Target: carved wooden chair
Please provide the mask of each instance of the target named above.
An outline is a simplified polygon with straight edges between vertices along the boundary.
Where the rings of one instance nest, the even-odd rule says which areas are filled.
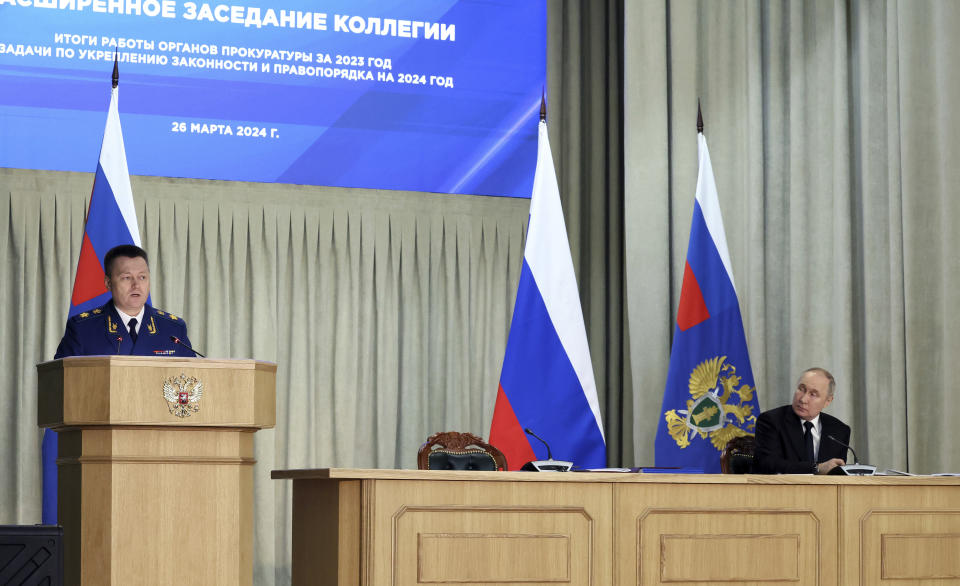
[[[451,432],[434,433],[421,447],[418,452],[418,469],[425,470],[479,470],[494,471],[507,469],[507,463],[504,454],[497,448],[485,442],[479,437],[469,433]]]
[[[752,472],[754,464],[755,438],[752,434],[731,439],[726,445],[721,455],[721,469],[723,474],[748,474]]]

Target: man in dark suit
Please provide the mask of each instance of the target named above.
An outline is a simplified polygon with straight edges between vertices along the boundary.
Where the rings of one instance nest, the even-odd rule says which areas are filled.
[[[101,307],[73,316],[67,322],[66,329],[54,358],[87,355],[106,355],[179,356],[194,357],[194,352],[170,340],[172,335],[190,347],[185,321],[173,314],[154,308],[147,303],[150,290],[150,275],[146,251],[134,245],[121,245],[111,249],[104,257],[105,285],[113,298]]]
[[[848,445],[851,429],[840,420],[820,411],[832,402],[835,389],[835,378],[823,368],[809,368],[799,377],[792,404],[766,411],[758,417],[756,429],[755,470],[760,473],[825,474],[846,462],[846,448],[827,437],[830,436]]]

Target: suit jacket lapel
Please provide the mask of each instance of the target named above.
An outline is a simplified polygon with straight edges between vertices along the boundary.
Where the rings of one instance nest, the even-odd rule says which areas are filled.
[[[132,350],[132,342],[129,338],[129,334],[119,315],[111,302],[104,306],[104,310],[106,314],[105,327],[105,335],[108,341],[108,347],[111,348],[111,354],[130,354]]]
[[[144,311],[143,320],[138,333],[138,344],[143,336],[147,336],[151,338],[157,335],[158,331],[155,316],[155,310],[148,304],[147,304]]]
[[[827,438],[828,435],[838,436],[839,432],[838,426],[834,426],[833,421],[821,414],[821,437],[820,450],[818,456],[819,461],[824,461],[834,457],[838,457],[842,459],[846,459],[846,449],[839,444]]]
[[[806,453],[803,441],[803,434],[800,419],[793,410],[791,406],[787,406],[784,416],[784,429],[790,443],[794,451],[794,455],[803,461],[806,457]]]

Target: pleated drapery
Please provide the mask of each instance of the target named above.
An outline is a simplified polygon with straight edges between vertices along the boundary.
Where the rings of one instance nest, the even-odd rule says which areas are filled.
[[[153,304],[186,318],[193,345],[212,358],[256,358],[277,363],[277,427],[255,434],[255,543],[257,584],[289,580],[290,485],[269,479],[271,469],[314,467],[416,468],[416,451],[430,433],[453,428],[487,436],[517,283],[529,201],[520,199],[387,192],[143,177],[132,178],[144,246],[151,256]],[[39,430],[36,425],[36,363],[51,359],[62,334],[92,175],[0,169],[0,256],[6,264],[0,295],[4,391],[0,397],[0,450],[5,464],[16,471],[0,477],[4,523],[33,523],[39,519]]]
[[[799,374],[806,367],[823,366],[837,377],[837,396],[829,411],[850,424],[859,457],[879,467],[923,473],[960,470],[953,424],[960,415],[960,401],[951,367],[960,353],[960,330],[952,310],[960,301],[958,166],[960,127],[954,105],[960,97],[960,80],[951,69],[960,48],[954,32],[960,22],[960,4],[946,0],[816,1],[629,1],[625,7],[625,146],[627,300],[633,373],[635,402],[651,410],[637,419],[636,458],[650,460],[680,288],[696,180],[696,110],[701,100],[739,298],[762,409],[789,403]]]
[[[799,371],[817,364],[837,375],[837,397],[828,411],[850,423],[860,460],[919,473],[960,470],[954,427],[960,408],[952,366],[960,355],[960,334],[953,308],[960,306],[960,231],[958,102],[960,78],[952,72],[960,50],[960,5],[950,0],[877,1],[709,0],[551,0],[548,4],[548,122],[612,465],[651,465],[696,185],[696,103],[701,101],[761,408],[788,403]],[[255,581],[259,584],[289,583],[290,486],[269,479],[270,469],[325,466],[415,467],[415,451],[430,433],[450,429],[487,435],[519,274],[528,200],[134,176],[133,188],[144,245],[151,254],[154,304],[186,317],[197,348],[217,358],[255,358],[278,363],[277,428],[255,434]],[[35,523],[40,517],[39,432],[36,426],[36,363],[51,358],[62,333],[93,174],[0,169],[0,460],[9,472],[0,476],[0,523]]]

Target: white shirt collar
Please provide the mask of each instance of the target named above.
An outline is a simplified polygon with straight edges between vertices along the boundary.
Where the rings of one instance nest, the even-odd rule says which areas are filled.
[[[138,335],[143,321],[143,317],[145,313],[145,306],[141,308],[140,312],[136,316],[129,315],[125,313],[115,306],[114,307],[121,319],[126,329],[129,331],[129,327],[128,326],[130,319],[136,318],[137,320],[136,331]]]
[[[820,425],[820,415],[818,412],[818,415],[809,421],[813,424],[813,429],[819,433],[821,428]],[[806,420],[801,419],[801,426],[804,427]]]

